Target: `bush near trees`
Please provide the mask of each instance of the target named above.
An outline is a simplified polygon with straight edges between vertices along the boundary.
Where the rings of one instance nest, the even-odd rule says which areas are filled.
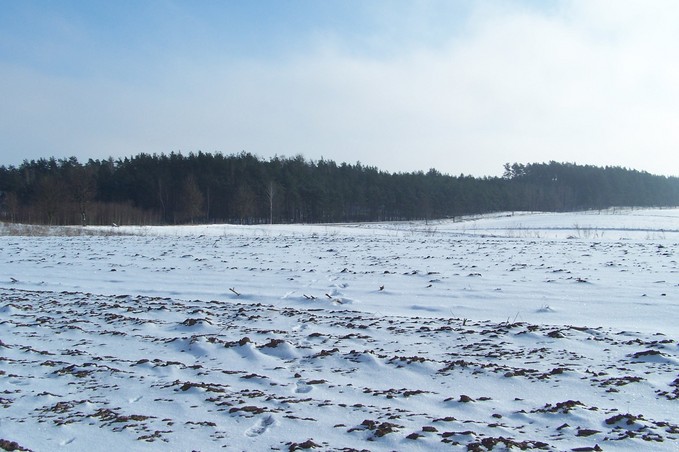
[[[360,164],[338,164],[331,160],[309,161],[300,156],[262,159],[245,152],[229,155],[198,152],[186,156],[179,153],[155,155],[143,154],[123,159],[91,160],[82,164],[75,158],[24,161],[20,166],[0,166],[0,221],[55,225],[162,224],[217,223],[301,223],[418,220],[436,219],[500,211],[567,211],[597,209],[619,206],[659,207],[679,205],[679,178],[659,176],[625,168],[585,166],[568,163],[505,164],[503,177],[450,176],[432,169],[427,172],[391,173]]]

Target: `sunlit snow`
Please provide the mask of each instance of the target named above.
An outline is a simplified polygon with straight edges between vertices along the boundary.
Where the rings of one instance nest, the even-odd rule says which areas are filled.
[[[0,439],[34,451],[140,449],[175,450],[289,450],[308,449],[404,450],[520,448],[533,449],[675,450],[679,435],[679,267],[676,254],[679,241],[679,209],[619,209],[569,214],[509,213],[432,222],[313,225],[66,228],[41,229],[38,235],[11,235],[16,228],[0,224]]]

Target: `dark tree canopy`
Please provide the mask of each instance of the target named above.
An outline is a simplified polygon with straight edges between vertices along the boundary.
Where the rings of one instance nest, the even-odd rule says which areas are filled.
[[[435,219],[498,211],[571,211],[623,206],[658,207],[679,205],[679,178],[654,175],[618,167],[598,167],[554,162],[529,164],[507,163],[502,178],[476,178],[464,175],[450,176],[433,169],[426,172],[390,173],[359,164],[338,164],[331,160],[309,161],[300,156],[262,159],[245,152],[234,155],[199,153],[185,156],[180,153],[155,155],[143,154],[124,159],[90,160],[82,164],[75,158],[57,160],[53,158],[27,161],[17,167],[0,166],[0,221],[51,224],[105,224],[268,223],[385,221]]]

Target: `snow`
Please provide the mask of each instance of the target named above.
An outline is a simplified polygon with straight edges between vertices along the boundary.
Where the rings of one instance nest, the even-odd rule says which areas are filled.
[[[679,209],[618,209],[583,213],[510,213],[427,222],[316,225],[54,228],[39,235],[0,235],[0,439],[34,450],[170,449],[175,450],[296,450],[314,446],[319,449],[420,450],[461,447],[477,450],[518,447],[554,450],[579,448],[675,450],[679,432],[679,326],[678,277]]]

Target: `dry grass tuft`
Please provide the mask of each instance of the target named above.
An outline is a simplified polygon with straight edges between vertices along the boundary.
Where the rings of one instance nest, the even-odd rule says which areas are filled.
[[[54,236],[59,237],[96,236],[116,236],[135,235],[128,231],[121,231],[114,227],[99,227],[95,228],[79,226],[57,226],[35,225],[8,223],[0,222],[0,236],[21,236],[44,237],[50,237]]]

